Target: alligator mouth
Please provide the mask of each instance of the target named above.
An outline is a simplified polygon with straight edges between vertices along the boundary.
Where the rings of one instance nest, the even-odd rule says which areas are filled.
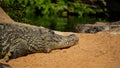
[[[58,42],[60,43],[54,48],[61,48],[59,49],[68,48],[72,46],[73,46],[78,43],[79,39],[80,38],[78,38],[73,34],[71,35],[70,35],[66,37],[62,38],[64,39],[60,41],[62,42]]]

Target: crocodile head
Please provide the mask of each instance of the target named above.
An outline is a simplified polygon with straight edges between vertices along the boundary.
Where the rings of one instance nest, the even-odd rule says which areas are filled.
[[[72,34],[71,35],[64,37],[61,38],[61,39],[56,46],[53,47],[56,49],[61,48],[65,48],[75,45],[77,43],[78,43],[79,38],[77,37],[75,36],[77,35]]]

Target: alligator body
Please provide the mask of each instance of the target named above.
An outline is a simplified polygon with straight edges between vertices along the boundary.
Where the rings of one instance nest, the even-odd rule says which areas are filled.
[[[68,36],[63,36],[53,33],[55,32],[51,30],[46,28],[33,26],[31,25],[24,25],[16,23],[12,24],[4,23],[0,23],[0,58],[5,60],[6,61],[10,61],[8,60],[12,59],[26,55],[31,53],[44,52],[46,53],[49,52],[54,49],[63,48],[69,47],[76,44],[77,43],[79,39],[73,34],[72,34]]]
[[[98,23],[100,22],[93,24],[81,24],[77,25],[76,30],[78,31],[76,32],[83,33],[96,33],[101,31],[105,31],[108,30],[106,31],[116,28],[120,28],[120,22],[116,22],[112,23],[108,24],[110,23]]]

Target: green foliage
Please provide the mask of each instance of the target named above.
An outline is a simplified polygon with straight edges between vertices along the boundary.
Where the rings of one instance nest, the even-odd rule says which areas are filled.
[[[87,18],[85,16],[89,15],[90,13],[95,14],[97,12],[99,12],[99,10],[96,11],[90,8],[84,4],[82,4],[76,1],[75,2],[71,2],[67,0],[1,0],[0,2],[1,2],[0,4],[7,13],[16,21],[23,22],[39,26],[43,26],[48,28],[64,31],[66,27],[67,26],[71,26],[69,27],[73,26],[74,28],[77,23],[78,25],[78,22],[74,23],[72,21],[72,24],[68,24],[69,21],[67,21],[68,19],[67,17],[71,15],[68,15],[68,12],[77,13],[79,18],[74,18],[75,20],[81,18],[79,19]],[[88,21],[86,19],[84,20]],[[53,27],[55,28],[52,28]]]
[[[18,8],[22,8],[20,7],[25,8],[25,12],[27,16],[30,16],[35,14],[36,8],[41,11],[41,15],[42,14],[45,16],[49,16],[55,14],[53,15],[58,15],[56,14],[60,12],[58,11],[62,11],[67,8],[67,4],[63,1],[65,0],[58,0],[57,3],[51,3],[51,0],[4,0],[4,2],[6,5],[14,7],[19,6]]]
[[[90,8],[86,5],[85,4],[82,4],[78,2],[74,2],[73,4],[72,2],[69,2],[70,6],[69,8],[71,12],[73,12],[73,13],[78,13],[79,14],[79,17],[83,17],[84,15],[87,15],[91,13],[93,14],[97,13],[95,12],[96,11]],[[85,14],[83,15],[83,14]]]
[[[35,15],[42,16],[40,17],[44,16],[47,17],[51,16],[55,15],[53,16],[58,16],[59,13],[60,15],[60,11],[65,13],[64,9],[68,8],[67,7],[67,5],[64,0],[59,0],[55,3],[52,3],[51,0],[5,0],[3,1],[4,5],[3,6],[7,7],[12,8],[10,9],[14,11],[17,10],[21,12],[23,12],[23,14],[21,14],[28,18],[30,18],[32,17],[30,16],[35,17]],[[9,9],[7,8],[8,9],[4,8],[6,10],[7,10],[8,13]],[[10,16],[14,16],[12,17],[15,18],[14,15],[14,14]],[[37,11],[38,14],[36,14]],[[20,9],[21,7],[21,10]]]
[[[22,10],[18,10],[24,12],[26,17],[29,17],[34,16],[36,11],[38,11],[38,13],[42,15],[39,16],[45,16],[47,17],[52,15],[56,16],[57,15],[58,17],[58,14],[63,14],[63,16],[67,16],[67,11],[64,10],[69,10],[74,13],[78,13],[81,18],[83,15],[83,14],[87,14],[86,15],[90,13],[95,13],[93,14],[97,13],[92,9],[87,6],[76,1],[77,2],[70,2],[66,0],[54,0],[57,2],[53,3],[55,2],[52,2],[52,0],[4,0],[5,5],[10,6],[13,8],[14,7],[13,11],[14,10],[20,8],[22,8]],[[37,8],[38,10],[35,9]],[[71,6],[68,6],[69,5]]]

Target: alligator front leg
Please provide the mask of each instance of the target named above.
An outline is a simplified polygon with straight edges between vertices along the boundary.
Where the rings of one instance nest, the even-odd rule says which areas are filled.
[[[3,59],[7,62],[11,59],[12,59],[26,55],[27,55],[28,51],[28,46],[26,41],[22,39],[16,39],[15,43],[10,46],[10,50],[8,52],[4,57]]]

